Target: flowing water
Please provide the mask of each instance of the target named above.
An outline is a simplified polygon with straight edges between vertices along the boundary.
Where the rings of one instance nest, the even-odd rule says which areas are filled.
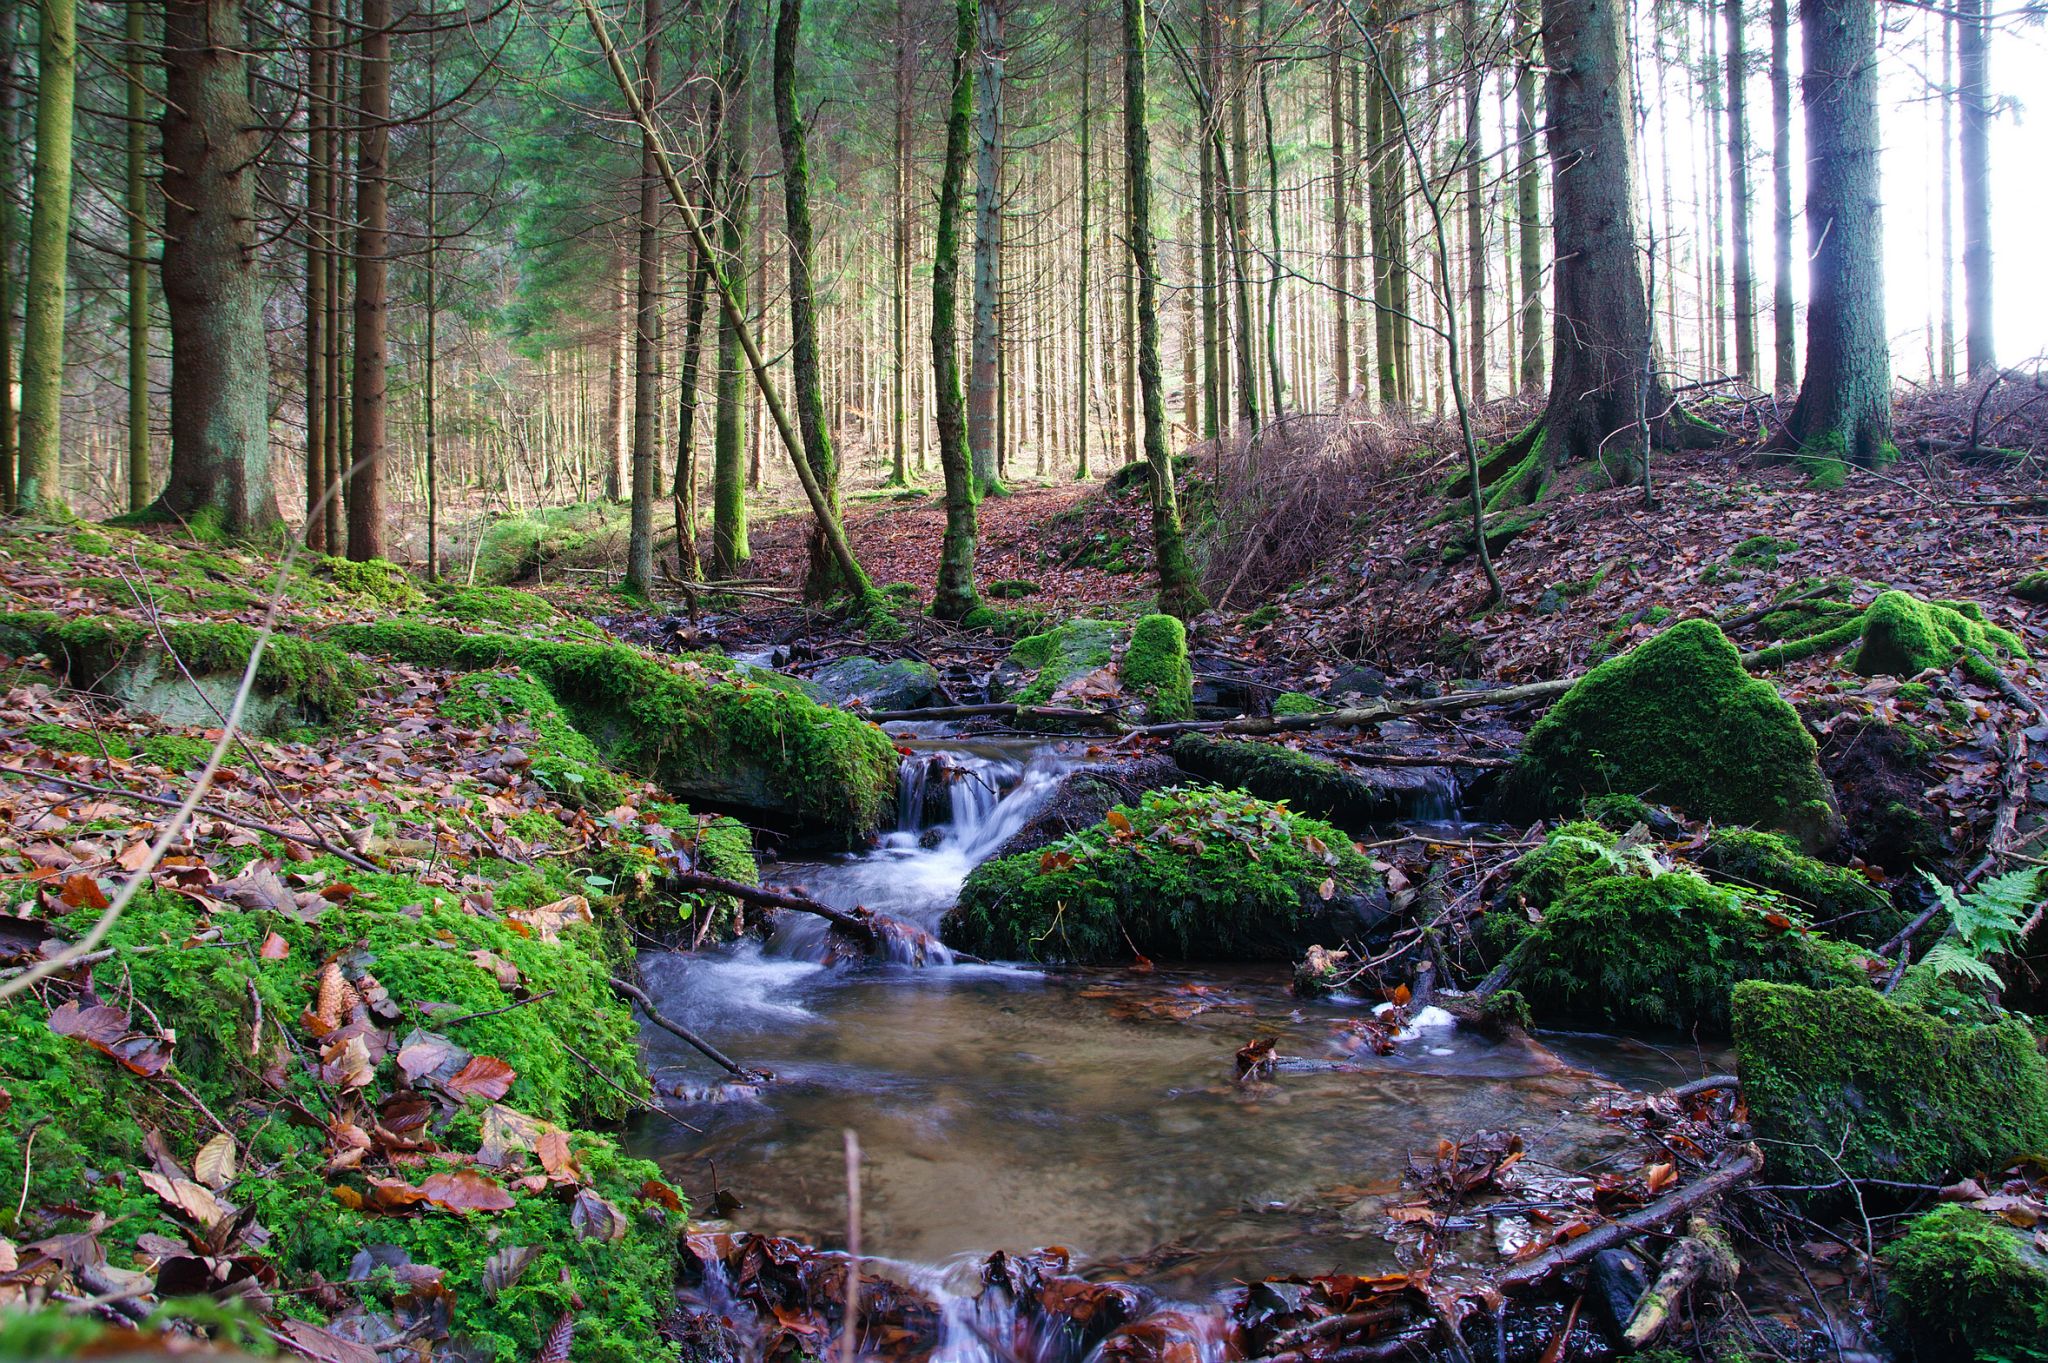
[[[1487,1041],[1427,1009],[1388,1055],[1376,1053],[1366,1002],[1341,998],[1308,1003],[1289,996],[1283,967],[1047,971],[1001,966],[824,966],[817,921],[789,914],[773,940],[692,955],[642,956],[642,969],[660,1005],[744,1063],[774,1072],[772,1084],[721,1086],[662,1032],[647,1033],[658,1085],[691,1132],[663,1120],[642,1124],[636,1140],[701,1207],[720,1189],[742,1204],[731,1216],[740,1226],[831,1246],[846,1242],[842,1130],[854,1127],[863,1147],[865,1252],[939,1272],[993,1251],[1064,1245],[1088,1274],[1143,1284],[1182,1301],[1202,1301],[1233,1281],[1284,1273],[1371,1272],[1394,1261],[1379,1208],[1399,1192],[1410,1155],[1485,1129],[1523,1132],[1531,1167],[1589,1176],[1621,1144],[1615,1131],[1578,1110],[1602,1084],[1659,1085],[1709,1071],[1715,1058],[1595,1037],[1549,1047]],[[1027,821],[1080,759],[1055,746],[1007,747],[947,742],[923,745],[904,765],[903,825],[871,852],[826,863],[778,866],[773,877],[840,906],[865,905],[935,930],[968,872]],[[1280,1062],[1272,1079],[1239,1084],[1233,1054],[1253,1037],[1274,1037]]]

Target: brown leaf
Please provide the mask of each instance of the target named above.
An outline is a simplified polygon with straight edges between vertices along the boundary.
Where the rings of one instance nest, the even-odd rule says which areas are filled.
[[[671,1211],[681,1213],[685,1210],[684,1204],[678,1194],[665,1183],[651,1179],[644,1182],[640,1190],[642,1197],[657,1202]]]
[[[320,1075],[325,1082],[352,1089],[359,1089],[368,1086],[374,1077],[374,1069],[363,1037],[359,1033],[333,1042],[323,1049]]]
[[[520,973],[515,965],[490,951],[479,949],[469,953],[470,958],[480,967],[493,974],[500,986],[507,989],[516,988],[520,982]]]
[[[489,1056],[475,1056],[459,1071],[447,1080],[445,1086],[449,1092],[461,1096],[479,1096],[494,1102],[505,1097],[516,1077],[516,1071],[502,1060]]]
[[[536,1154],[544,1170],[554,1182],[581,1183],[582,1175],[570,1150],[565,1132],[558,1129],[550,1129],[541,1135],[535,1146]]]
[[[140,1171],[141,1182],[168,1206],[194,1223],[202,1230],[210,1230],[233,1213],[232,1208],[223,1203],[207,1188],[190,1180],[168,1177],[153,1170]]]
[[[61,881],[60,900],[65,907],[74,909],[88,908],[98,911],[109,907],[109,901],[93,876],[83,873],[75,873]]]
[[[400,1212],[414,1207],[427,1199],[427,1194],[421,1189],[399,1179],[373,1177],[368,1180],[370,1190],[362,1202],[365,1210],[378,1213]]]
[[[1645,1185],[1652,1195],[1660,1194],[1677,1182],[1678,1176],[1675,1164],[1668,1162],[1650,1165],[1645,1174]]]
[[[397,1056],[397,1064],[409,1082],[417,1084],[424,1078],[445,1079],[462,1069],[471,1058],[468,1052],[440,1034],[416,1030],[407,1036]]]
[[[495,1301],[502,1292],[518,1282],[532,1262],[541,1252],[539,1246],[508,1246],[490,1255],[485,1262],[482,1280],[482,1289],[486,1298]]]
[[[373,1348],[302,1320],[285,1318],[278,1321],[277,1332],[285,1344],[295,1352],[318,1363],[378,1363],[379,1355]]]
[[[468,1170],[455,1170],[432,1174],[422,1181],[419,1191],[432,1204],[457,1213],[480,1211],[489,1212],[508,1210],[515,1205],[513,1198],[496,1182],[484,1175]]]
[[[199,1148],[194,1161],[194,1172],[199,1182],[214,1190],[224,1189],[235,1179],[237,1164],[237,1148],[233,1136],[221,1131]]]
[[[267,934],[259,949],[259,958],[270,960],[285,959],[289,953],[289,943],[274,931]]]
[[[560,930],[572,924],[592,922],[592,913],[587,899],[580,895],[573,895],[536,908],[511,910],[506,915],[513,923],[526,926],[545,943],[558,943]]]
[[[137,1075],[152,1078],[161,1074],[170,1064],[173,1050],[168,1039],[128,1031],[129,1016],[106,1004],[83,1005],[72,999],[51,1012],[47,1023],[53,1032],[83,1041]]]
[[[571,1210],[571,1225],[579,1239],[604,1241],[614,1243],[622,1241],[628,1232],[629,1226],[623,1213],[614,1205],[589,1188],[578,1191]]]

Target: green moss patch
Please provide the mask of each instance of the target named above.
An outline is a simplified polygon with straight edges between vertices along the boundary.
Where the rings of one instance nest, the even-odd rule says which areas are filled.
[[[498,625],[516,629],[565,630],[598,634],[596,627],[566,613],[544,598],[532,592],[506,587],[458,587],[439,592],[421,608],[418,613],[476,624]]]
[[[1982,609],[1974,603],[1925,601],[1903,592],[1889,591],[1878,597],[1864,615],[1862,645],[1851,664],[1861,675],[1913,676],[1930,669],[1945,669],[1960,662],[1966,673],[1981,681],[1994,682],[1998,674],[1997,657],[2026,658],[2026,650],[2014,634],[1986,621]]]
[[[1180,620],[1165,614],[1150,614],[1138,619],[1118,668],[1125,693],[1143,700],[1145,720],[1150,723],[1171,722],[1193,718],[1192,672],[1188,654],[1185,628]]]
[[[399,565],[383,559],[356,561],[340,558],[327,557],[315,561],[312,571],[332,584],[338,592],[359,602],[399,611],[411,609],[419,605],[425,598],[408,573]]]
[[[1049,631],[1021,638],[1010,648],[1010,661],[1036,674],[1013,698],[1022,705],[1042,705],[1048,703],[1063,685],[1081,676],[1107,667],[1114,661],[1117,649],[1129,633],[1129,627],[1119,622],[1074,618]]]
[[[1747,675],[1733,646],[1712,622],[1690,619],[1588,672],[1531,730],[1507,781],[1513,800],[1540,813],[1574,809],[1587,795],[1626,793],[1668,804],[1698,818],[1799,830],[1805,843],[1824,843],[1835,826],[1828,791],[1816,761],[1816,746],[1793,710],[1769,683]]]
[[[452,681],[438,709],[453,722],[472,728],[489,729],[512,722],[525,725],[537,739],[530,754],[534,776],[565,803],[603,810],[615,807],[625,795],[625,783],[607,767],[592,741],[574,727],[553,694],[526,672],[475,672]]]
[[[507,634],[470,634],[425,623],[338,626],[329,637],[343,648],[459,670],[521,668],[550,693],[572,725],[612,767],[650,777],[676,795],[704,804],[741,808],[813,822],[847,839],[863,836],[880,825],[895,790],[899,757],[882,731],[846,713],[819,705],[795,689],[717,670],[706,661],[686,659],[680,671],[627,644],[559,643]]]
[[[1102,822],[1035,851],[987,861],[971,874],[944,929],[946,941],[978,954],[1000,958],[1084,962],[1127,960],[1132,952],[1172,959],[1291,960],[1303,929],[1336,904],[1377,888],[1370,864],[1331,826],[1235,790],[1182,788],[1145,794],[1137,806],[1117,806]]]
[[[1882,943],[1904,924],[1908,915],[1895,908],[1889,896],[1861,874],[1805,856],[1789,840],[1778,834],[1733,828],[1713,831],[1697,860],[1715,878],[1745,890],[1770,892],[1794,904],[1803,915],[1824,926],[1831,935],[1868,944]]]
[[[1980,1211],[1947,1204],[1912,1220],[1879,1257],[1887,1273],[1890,1315],[1915,1358],[1931,1363],[1937,1360],[1976,1360],[1982,1363],[2017,1363],[2021,1360],[2048,1360],[2048,1259],[2029,1234]]]
[[[2009,1157],[2048,1152],[2048,1068],[2022,1023],[1960,1027],[1888,1001],[1871,988],[1816,990],[1750,982],[1734,992],[1732,1021],[1744,1094],[1779,1183],[1830,1184],[1845,1178],[1945,1183],[1955,1176],[1988,1170]]]

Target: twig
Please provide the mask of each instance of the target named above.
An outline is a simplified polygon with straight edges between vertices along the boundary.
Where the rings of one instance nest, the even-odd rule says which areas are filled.
[[[658,1113],[685,1130],[701,1135],[702,1131],[669,1111],[664,1105],[647,1101],[629,1092],[606,1075],[594,1064],[573,1048],[563,1043],[563,1050],[587,1069],[592,1075],[625,1098],[637,1109]]]
[[[684,1041],[734,1077],[751,1081],[764,1077],[756,1072],[747,1070],[691,1031],[660,1012],[646,993],[636,985],[615,976],[610,978],[611,985],[638,1005],[644,1014],[657,1026]]]
[[[454,1018],[438,1021],[436,1025],[440,1027],[448,1027],[465,1022],[506,1013],[546,999],[556,994],[557,989],[550,989],[541,993],[530,996],[498,1008],[464,1014]]]
[[[862,1251],[861,1233],[860,1149],[857,1134],[851,1127],[844,1130],[846,1180],[848,1207],[848,1255],[841,1355],[843,1363],[854,1363],[858,1356],[859,1308],[860,1297],[859,1274]]]

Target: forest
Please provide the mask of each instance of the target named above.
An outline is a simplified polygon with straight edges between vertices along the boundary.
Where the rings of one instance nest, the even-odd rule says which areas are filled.
[[[2007,0],[14,0],[0,6],[0,1358],[282,1357],[325,1363],[1598,1363],[2048,1363],[2048,266],[2035,250],[2048,193],[2026,91],[2048,49],[2048,3]]]

